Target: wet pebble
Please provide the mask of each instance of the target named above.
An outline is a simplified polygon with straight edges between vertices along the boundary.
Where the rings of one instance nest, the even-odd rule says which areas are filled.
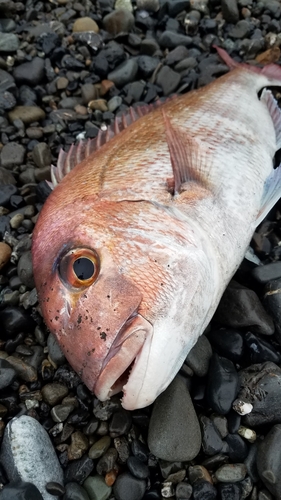
[[[54,500],[55,497],[47,492],[45,488],[46,483],[53,481],[63,484],[63,473],[59,463],[51,441],[47,433],[37,420],[28,416],[21,416],[10,421],[6,427],[2,444],[0,458],[10,481],[12,481],[19,478],[26,482],[30,482],[36,486],[40,492],[44,500]]]
[[[186,461],[191,460],[198,454],[201,443],[201,436],[199,424],[189,393],[185,380],[178,375],[163,394],[159,396],[154,404],[149,426],[148,443],[151,452],[158,457],[164,460],[177,461],[182,460]]]
[[[102,456],[109,448],[111,444],[111,440],[109,436],[103,436],[103,437],[94,443],[91,447],[88,454],[91,459],[96,459]]]
[[[281,262],[272,262],[272,263],[261,266],[258,266],[252,270],[252,275],[259,283],[265,284],[269,281],[274,280],[281,278]]]
[[[135,21],[133,14],[129,11],[125,9],[119,9],[110,13],[104,17],[103,21],[104,29],[114,36],[121,33],[126,33],[130,32],[134,25]]]
[[[159,42],[160,46],[169,49],[173,49],[179,46],[180,45],[187,47],[191,45],[192,41],[191,37],[180,34],[173,31],[167,30],[161,34],[159,38]]]
[[[210,363],[209,374],[207,384],[207,395],[208,401],[213,410],[223,415],[228,413],[230,410],[233,402],[237,395],[239,388],[239,379],[238,374],[233,363],[226,358],[221,357],[214,353]]]
[[[10,246],[3,242],[0,242],[0,270],[9,262],[11,255],[12,251]]]
[[[241,333],[232,329],[228,328],[220,328],[208,332],[208,338],[212,345],[218,353],[222,356],[226,357],[234,362],[239,362],[243,356],[244,350],[244,346],[243,337]]]
[[[118,476],[113,488],[113,490],[116,500],[128,500],[130,497],[130,500],[140,500],[142,499],[146,489],[146,481],[142,479],[138,479],[133,476],[128,472],[125,472]]]
[[[97,24],[92,18],[88,17],[83,17],[76,19],[74,23],[72,28],[73,32],[87,32],[92,31],[96,33],[100,32],[99,31],[99,28]]]
[[[48,336],[47,343],[48,348],[49,356],[54,363],[58,366],[62,365],[65,361],[65,357],[55,337],[55,336],[50,333]]]
[[[27,313],[20,307],[15,307],[9,306],[4,309],[0,311],[0,323],[2,327],[2,331],[1,332],[2,338],[7,339],[15,337],[18,333],[22,331],[26,331],[33,326],[33,322]]]
[[[22,120],[24,124],[30,124],[30,123],[42,120],[45,118],[45,114],[44,110],[37,106],[33,106],[29,105],[30,106],[17,106],[12,110],[8,113],[9,118],[11,122],[13,122],[18,119]]]
[[[32,151],[32,156],[35,163],[37,167],[42,168],[46,166],[50,166],[52,161],[52,158],[51,151],[48,145],[44,142],[39,142],[41,143],[36,144]]]
[[[23,163],[25,155],[25,148],[21,145],[14,142],[11,142],[3,146],[0,157],[1,159],[1,166],[5,168],[11,168],[17,165],[21,165]]]
[[[244,439],[237,434],[229,434],[225,439],[225,440],[228,445],[228,455],[231,462],[244,462],[248,454],[248,446]]]
[[[66,467],[65,474],[64,478],[66,483],[72,482],[73,481],[78,483],[81,485],[89,475],[90,475],[94,468],[94,461],[85,455],[80,459],[72,462]]]
[[[192,487],[189,483],[181,482],[176,485],[176,488],[175,492],[177,500],[178,499],[188,500],[191,498],[192,492]]]
[[[218,489],[221,497],[221,500],[240,500],[241,498],[241,488],[239,484],[237,483],[221,483],[218,485]]]
[[[177,88],[181,80],[181,77],[179,73],[177,73],[168,66],[163,66],[160,70],[157,76],[156,81],[157,85],[159,85],[162,89],[164,97],[174,92]]]
[[[211,420],[211,419],[205,416],[201,416],[200,420],[202,431],[202,447],[205,454],[210,456],[214,455],[218,453],[223,449],[224,445],[223,441],[218,431]]]
[[[147,465],[146,465],[136,457],[130,456],[127,461],[127,465],[130,472],[136,477],[140,479],[144,479],[148,478],[149,474],[149,469]]]
[[[275,324],[276,330],[276,334],[279,344],[281,344],[281,279],[276,279],[267,283],[264,290],[264,304],[268,312],[271,314]]]
[[[63,500],[91,500],[87,492],[83,487],[78,484],[74,482],[70,482],[65,485],[65,493],[63,497]]]
[[[12,33],[6,33],[0,32],[0,52],[2,52],[6,54],[9,54],[14,52],[18,50],[19,46],[19,40],[17,35]]]
[[[252,363],[259,363],[267,361],[271,361],[277,364],[280,362],[280,355],[271,344],[265,340],[258,337],[251,332],[247,332],[244,337],[245,339],[245,343],[248,349],[247,349]]]

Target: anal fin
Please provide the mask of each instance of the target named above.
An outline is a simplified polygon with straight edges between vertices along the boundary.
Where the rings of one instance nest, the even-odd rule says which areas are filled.
[[[166,137],[170,155],[173,172],[174,180],[173,186],[175,195],[188,189],[188,183],[193,182],[200,184],[203,188],[208,188],[208,174],[210,170],[211,160],[211,156],[201,141],[191,136],[187,131],[183,131],[173,126],[169,118],[163,110],[163,116],[165,125]],[[171,179],[167,179],[168,190],[170,191],[171,184]]]
[[[275,169],[273,170],[266,180],[264,186],[264,190],[262,198],[261,206],[258,217],[256,221],[256,226],[258,226],[262,221],[277,202],[281,196],[281,164]]]

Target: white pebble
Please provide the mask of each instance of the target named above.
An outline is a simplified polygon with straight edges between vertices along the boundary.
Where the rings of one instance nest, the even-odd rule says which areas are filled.
[[[253,408],[253,405],[250,403],[245,402],[241,400],[236,399],[233,403],[232,407],[239,415],[243,416],[248,414],[252,412]]]

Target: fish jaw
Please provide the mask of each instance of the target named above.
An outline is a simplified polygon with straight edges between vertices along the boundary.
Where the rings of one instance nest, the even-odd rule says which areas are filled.
[[[134,361],[136,363],[144,346],[150,344],[153,334],[153,326],[144,318],[139,314],[128,320],[114,342],[104,362],[102,370],[94,387],[94,394],[102,401],[107,400],[113,395],[123,390],[123,385],[127,382],[126,373]]]

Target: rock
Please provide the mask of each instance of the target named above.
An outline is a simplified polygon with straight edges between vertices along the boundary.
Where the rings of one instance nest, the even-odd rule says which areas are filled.
[[[109,449],[111,442],[111,440],[109,436],[103,436],[103,437],[94,443],[91,447],[88,454],[91,459],[95,459],[99,458]]]
[[[221,3],[222,12],[223,18],[227,22],[232,24],[236,24],[238,22],[239,18],[239,12],[237,2],[237,0],[222,0]]]
[[[281,433],[281,425],[277,424],[268,432],[263,441],[260,442],[258,446],[257,457],[257,467],[259,475],[265,485],[277,500],[281,500],[281,493],[280,464],[280,455]]]
[[[43,142],[39,142],[41,143],[36,144],[32,151],[32,157],[37,167],[42,168],[47,167],[45,166],[50,166],[52,161],[52,157],[50,148],[47,143]]]
[[[16,100],[13,94],[7,91],[3,92],[0,92],[0,109],[6,111],[10,110],[14,108],[16,104]]]
[[[65,495],[63,496],[63,500],[90,500],[90,498],[84,488],[78,484],[74,482],[70,482],[65,485]]]
[[[261,363],[267,361],[271,361],[277,364],[280,362],[280,356],[272,344],[258,337],[251,332],[247,332],[244,337],[251,363]]]
[[[24,331],[24,332],[28,330],[33,327],[33,322],[30,317],[22,308],[9,306],[2,310],[0,310],[0,314],[1,334],[2,339],[7,340],[10,338],[14,338],[19,332]]]
[[[107,101],[104,99],[97,99],[93,100],[88,103],[88,107],[93,110],[98,110],[104,112],[108,110]]]
[[[127,466],[129,470],[133,475],[134,476],[140,479],[145,479],[149,477],[150,473],[148,466],[136,457],[130,456],[127,460]]]
[[[44,401],[51,406],[53,406],[61,402],[63,398],[67,396],[68,395],[68,391],[67,387],[62,384],[55,382],[54,383],[50,383],[45,385],[42,389],[42,396]]]
[[[171,68],[167,66],[163,66],[157,74],[156,83],[162,88],[164,96],[170,95],[172,93],[176,90],[181,80],[181,75],[172,70]]]
[[[97,24],[94,20],[89,17],[83,17],[76,19],[73,25],[72,30],[74,32],[85,32],[94,31],[92,32],[97,33],[99,32],[99,28]]]
[[[14,68],[13,76],[18,84],[24,84],[32,86],[38,85],[43,79],[45,74],[44,63],[44,59],[37,57],[33,57],[32,61],[24,63]]]
[[[191,350],[186,358],[185,363],[191,368],[195,375],[200,377],[204,377],[208,372],[210,362],[212,355],[212,349],[209,341],[205,335],[201,335],[195,345]]]
[[[107,500],[111,494],[112,488],[108,486],[105,482],[103,477],[96,475],[94,476],[90,476],[84,481],[83,486],[87,492],[90,498],[90,499],[97,500]]]
[[[238,462],[243,463],[246,458],[248,454],[248,446],[244,439],[243,439],[237,434],[229,434],[225,439],[228,445],[228,455],[232,463],[233,462]]]
[[[26,286],[30,288],[34,288],[34,280],[33,275],[32,258],[31,251],[25,251],[21,256],[18,262],[17,271],[22,283],[26,285]]]
[[[186,384],[185,380],[178,375],[167,389],[155,401],[149,426],[148,439],[148,444],[151,452],[159,458],[169,461],[187,461],[191,460],[198,454],[201,443],[201,436],[199,424]],[[188,422],[188,427],[185,423]]]
[[[249,22],[246,20],[241,20],[236,23],[236,25],[230,30],[229,35],[231,37],[237,39],[242,39],[246,38],[250,35],[251,31],[251,28]]]
[[[232,404],[236,397],[239,389],[239,379],[238,374],[233,363],[226,358],[221,357],[216,354],[214,354],[211,360],[207,383],[207,390],[206,388],[208,402],[213,410],[220,414],[225,415],[230,411]]]
[[[71,434],[71,442],[69,446],[68,447],[68,452],[67,450],[69,460],[73,460],[80,459],[84,454],[87,450],[89,445],[87,437],[80,431],[76,431]]]
[[[10,246],[3,242],[0,242],[0,270],[9,262],[12,251]]]
[[[81,91],[82,103],[86,105],[91,101],[96,99],[97,97],[97,91],[95,86],[91,83],[87,83],[81,86]]]
[[[50,333],[48,336],[47,343],[48,350],[50,359],[58,366],[62,365],[65,361],[65,357],[55,337],[55,336]]]
[[[7,54],[17,51],[19,47],[19,40],[17,35],[12,33],[4,33],[0,32],[0,52]]]
[[[190,46],[192,42],[192,38],[188,36],[177,33],[173,31],[166,30],[160,35],[159,39],[159,43],[161,47],[170,49],[174,49],[178,46],[181,45],[186,47]]]
[[[175,17],[181,12],[185,10],[190,7],[190,1],[188,0],[168,0],[167,5],[168,3],[168,10],[170,17],[174,18]]]
[[[118,9],[105,16],[103,20],[103,24],[106,31],[108,31],[111,35],[115,36],[121,33],[128,33],[134,26],[134,22],[135,22],[133,14],[129,11],[125,9]]]
[[[133,11],[133,7],[131,1],[132,0],[116,0],[115,5],[115,10],[123,9],[128,11],[131,12]]]
[[[16,184],[16,180],[12,173],[4,168],[2,167],[0,167],[0,179],[1,193],[2,195],[3,186],[10,185],[14,185]],[[9,189],[11,189],[10,187]],[[12,192],[11,194],[13,194]],[[2,206],[2,203],[1,204]]]
[[[281,370],[278,366],[271,362],[264,362],[266,363],[253,365],[240,371],[239,373],[241,384],[241,388],[238,395],[239,399],[247,402],[253,405],[252,411],[243,417],[243,424],[250,427],[255,427],[259,425],[272,424],[281,423],[281,410],[280,406],[281,390]]]
[[[247,473],[247,469],[245,465],[244,464],[240,464],[236,463],[238,464],[227,464],[222,466],[215,472],[215,476],[218,481],[221,482],[225,483],[233,482],[233,483],[241,481],[244,479]]]
[[[198,482],[193,485],[193,499],[196,500],[212,500],[217,498],[217,491],[215,487],[210,483],[206,481],[201,481],[203,482]]]
[[[62,90],[66,89],[69,83],[69,80],[65,77],[59,77],[56,81],[56,86],[58,90]]]
[[[240,500],[241,498],[241,487],[239,483],[220,483],[218,484],[218,488],[221,498],[221,500]]]
[[[23,164],[25,155],[25,148],[20,144],[14,142],[10,142],[2,147],[0,158],[1,158],[1,166],[4,168],[11,168],[11,170],[14,166]]]
[[[115,496],[116,500],[140,500],[143,498],[146,488],[146,481],[141,479],[134,478],[130,473],[126,472],[119,475],[114,485],[113,491]]]
[[[119,96],[114,96],[107,102],[108,110],[113,113],[115,111],[121,106],[122,102],[122,98]]]
[[[149,78],[158,65],[159,64],[159,60],[157,58],[146,55],[140,55],[137,60],[140,73],[143,78]]]
[[[120,65],[118,67],[108,74],[108,79],[114,82],[117,87],[121,87],[134,80],[137,74],[138,68],[137,62],[133,59],[129,59]]]
[[[224,444],[220,435],[218,431],[211,420],[211,419],[205,416],[201,416],[200,420],[202,429],[202,446],[203,450],[206,455],[211,456],[216,454],[220,452],[223,448]]]
[[[2,69],[0,69],[0,93],[4,93],[4,92],[8,91],[14,94],[15,92],[16,87],[14,79],[11,73],[8,72]]]
[[[117,437],[121,436],[128,433],[130,429],[132,422],[132,420],[131,413],[125,410],[121,410],[115,412],[112,417],[109,427],[110,436],[114,438]]]
[[[16,480],[4,486],[3,490],[0,491],[0,500],[44,500],[44,499],[37,487],[32,484],[33,483],[25,482],[20,480]]]
[[[82,484],[89,475],[90,475],[94,468],[94,461],[85,454],[80,460],[76,460],[68,465],[65,471],[65,483],[71,482],[73,481]]]
[[[13,122],[18,119],[23,120],[21,121],[25,124],[29,124],[38,121],[43,120],[45,117],[45,113],[40,107],[36,106],[16,106],[13,110],[8,113],[9,118],[11,122]]]
[[[253,269],[251,275],[260,283],[265,284],[269,281],[272,280],[276,280],[281,277],[281,262],[272,262],[269,264],[267,264],[263,266],[258,266]]]
[[[239,284],[232,280],[223,295],[214,317],[217,322],[221,324],[235,329],[236,328],[251,327],[251,330],[256,333],[266,335],[272,335],[274,332],[274,326],[271,317],[266,313],[255,292]]]
[[[275,334],[280,345],[281,343],[281,279],[276,279],[268,282],[264,290],[265,295],[264,296],[264,304],[267,310],[271,315],[274,321],[276,329]]]
[[[229,328],[218,328],[220,329],[208,331],[207,337],[219,355],[226,357],[234,362],[238,362],[241,360],[244,353],[244,346],[243,337],[240,332],[233,330]]]
[[[281,52],[279,47],[278,46],[274,46],[269,49],[256,56],[256,61],[260,64],[265,65],[278,62],[280,58]],[[273,276],[273,278],[277,278],[277,276]],[[261,268],[264,266],[260,266]],[[271,263],[274,264],[276,263]],[[267,264],[270,265],[272,264]]]
[[[16,378],[17,377],[17,373],[10,363],[5,360],[0,358],[0,389],[4,389],[4,388],[9,386]]]
[[[45,488],[46,483],[53,481],[63,484],[63,473],[51,441],[47,433],[37,420],[28,416],[22,415],[21,417],[12,419],[7,425],[5,431],[1,449],[1,461],[4,467],[9,480],[12,481],[20,479],[26,482],[31,483],[38,488],[44,500],[55,500],[55,496],[48,494]]]
[[[189,500],[191,498],[192,494],[192,487],[189,483],[183,482],[181,482],[177,484],[176,489],[176,498],[179,499],[181,498],[185,500]]]

